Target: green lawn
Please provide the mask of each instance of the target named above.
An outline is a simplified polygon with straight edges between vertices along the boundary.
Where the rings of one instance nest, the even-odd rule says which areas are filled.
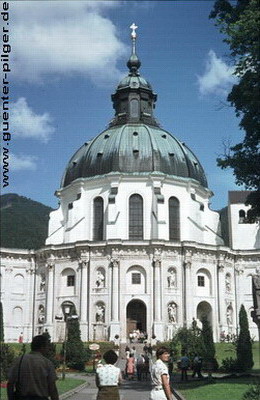
[[[66,378],[64,381],[60,380],[57,381],[57,386],[59,394],[65,393],[66,392],[84,383],[86,381],[82,379],[77,379],[66,377]],[[1,388],[0,391],[0,399],[2,400],[6,400],[7,398],[6,390],[5,388]]]
[[[217,360],[219,364],[219,368],[221,365],[221,361],[224,359],[229,357],[236,358],[236,353],[235,346],[231,343],[215,343],[216,353]],[[253,353],[254,364],[253,368],[253,372],[255,372],[255,370],[259,370],[257,371],[260,372],[260,359],[259,342],[254,342],[252,347]]]
[[[241,378],[235,379],[229,379],[213,380],[209,383],[205,378],[205,381],[192,381],[184,383],[177,383],[173,385],[176,390],[180,392],[184,396],[186,400],[241,400],[243,395],[251,385],[256,382],[256,378]]]

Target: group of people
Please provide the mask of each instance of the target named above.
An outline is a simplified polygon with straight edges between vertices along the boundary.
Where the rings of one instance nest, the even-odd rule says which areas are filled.
[[[96,379],[98,390],[97,400],[120,400],[118,387],[122,381],[122,377],[120,368],[116,367],[115,364],[118,358],[116,354],[113,350],[110,350],[103,355],[106,365],[99,364],[101,365],[97,368]],[[149,400],[174,400],[174,396],[171,389],[168,368],[166,364],[169,360],[170,354],[168,348],[162,347],[157,350],[156,355],[157,361],[151,366],[151,377],[153,388],[150,393]],[[128,359],[134,358],[130,352]]]
[[[147,338],[147,333],[139,330],[140,329],[136,329],[129,333],[129,337],[130,343],[143,343]]]
[[[146,380],[148,379],[150,363],[150,359],[151,355],[148,351],[148,347],[144,345],[144,350],[143,354],[139,354],[139,355],[136,354],[136,350],[134,346],[131,349],[127,346],[125,349],[126,362],[125,371],[125,377],[130,380],[134,379],[135,374],[136,375],[138,380],[140,381],[144,379]]]
[[[9,372],[7,388],[8,400],[46,400],[49,398],[52,400],[59,400],[59,397],[56,385],[57,376],[53,365],[51,361],[45,357],[48,349],[48,338],[43,335],[38,335],[33,338],[31,345],[31,352],[23,355],[16,359],[11,367]],[[170,351],[165,347],[159,347],[156,352],[156,361],[152,363],[152,358],[148,351],[144,348],[143,354],[137,355],[134,345],[132,348],[126,347],[126,376],[131,380],[136,372],[138,380],[142,380],[144,372],[150,374],[153,388],[150,394],[149,400],[175,400],[170,385],[170,375],[172,371],[173,364],[170,358]],[[118,355],[113,350],[109,350],[103,356],[104,363],[98,364],[96,372],[96,384],[98,388],[97,400],[119,400],[119,386],[123,380],[120,368],[115,365],[118,359]],[[179,366],[182,372],[182,380],[187,380],[187,371],[190,366],[190,360],[183,352]],[[197,354],[193,361],[193,378],[196,374],[200,379],[201,375],[202,359]]]

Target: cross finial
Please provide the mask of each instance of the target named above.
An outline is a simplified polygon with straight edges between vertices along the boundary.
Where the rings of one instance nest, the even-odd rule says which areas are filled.
[[[130,29],[132,29],[131,36],[132,39],[136,39],[137,34],[136,33],[136,29],[139,27],[134,24],[136,23],[132,23],[132,26],[131,24]]]

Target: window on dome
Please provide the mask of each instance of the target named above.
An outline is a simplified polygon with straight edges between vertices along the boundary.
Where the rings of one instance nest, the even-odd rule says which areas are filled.
[[[203,287],[205,286],[205,277],[201,275],[198,275],[198,286]]]
[[[171,197],[169,200],[169,240],[180,240],[180,226],[179,207],[179,201],[176,197]]]
[[[132,240],[142,240],[143,238],[143,200],[141,196],[137,194],[135,194],[130,197],[129,202],[129,239]]]
[[[93,233],[93,240],[103,240],[103,232],[104,218],[103,216],[104,212],[104,208],[103,201],[102,197],[98,197],[94,199],[94,214]]]
[[[139,101],[136,99],[132,99],[130,102],[130,117],[134,118],[138,118],[139,116]]]

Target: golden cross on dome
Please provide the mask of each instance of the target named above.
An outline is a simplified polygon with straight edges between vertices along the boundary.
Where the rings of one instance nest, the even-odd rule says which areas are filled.
[[[132,39],[136,39],[137,34],[136,33],[136,29],[139,27],[134,24],[136,23],[133,23],[130,27],[131,30],[132,28],[131,37]]]

